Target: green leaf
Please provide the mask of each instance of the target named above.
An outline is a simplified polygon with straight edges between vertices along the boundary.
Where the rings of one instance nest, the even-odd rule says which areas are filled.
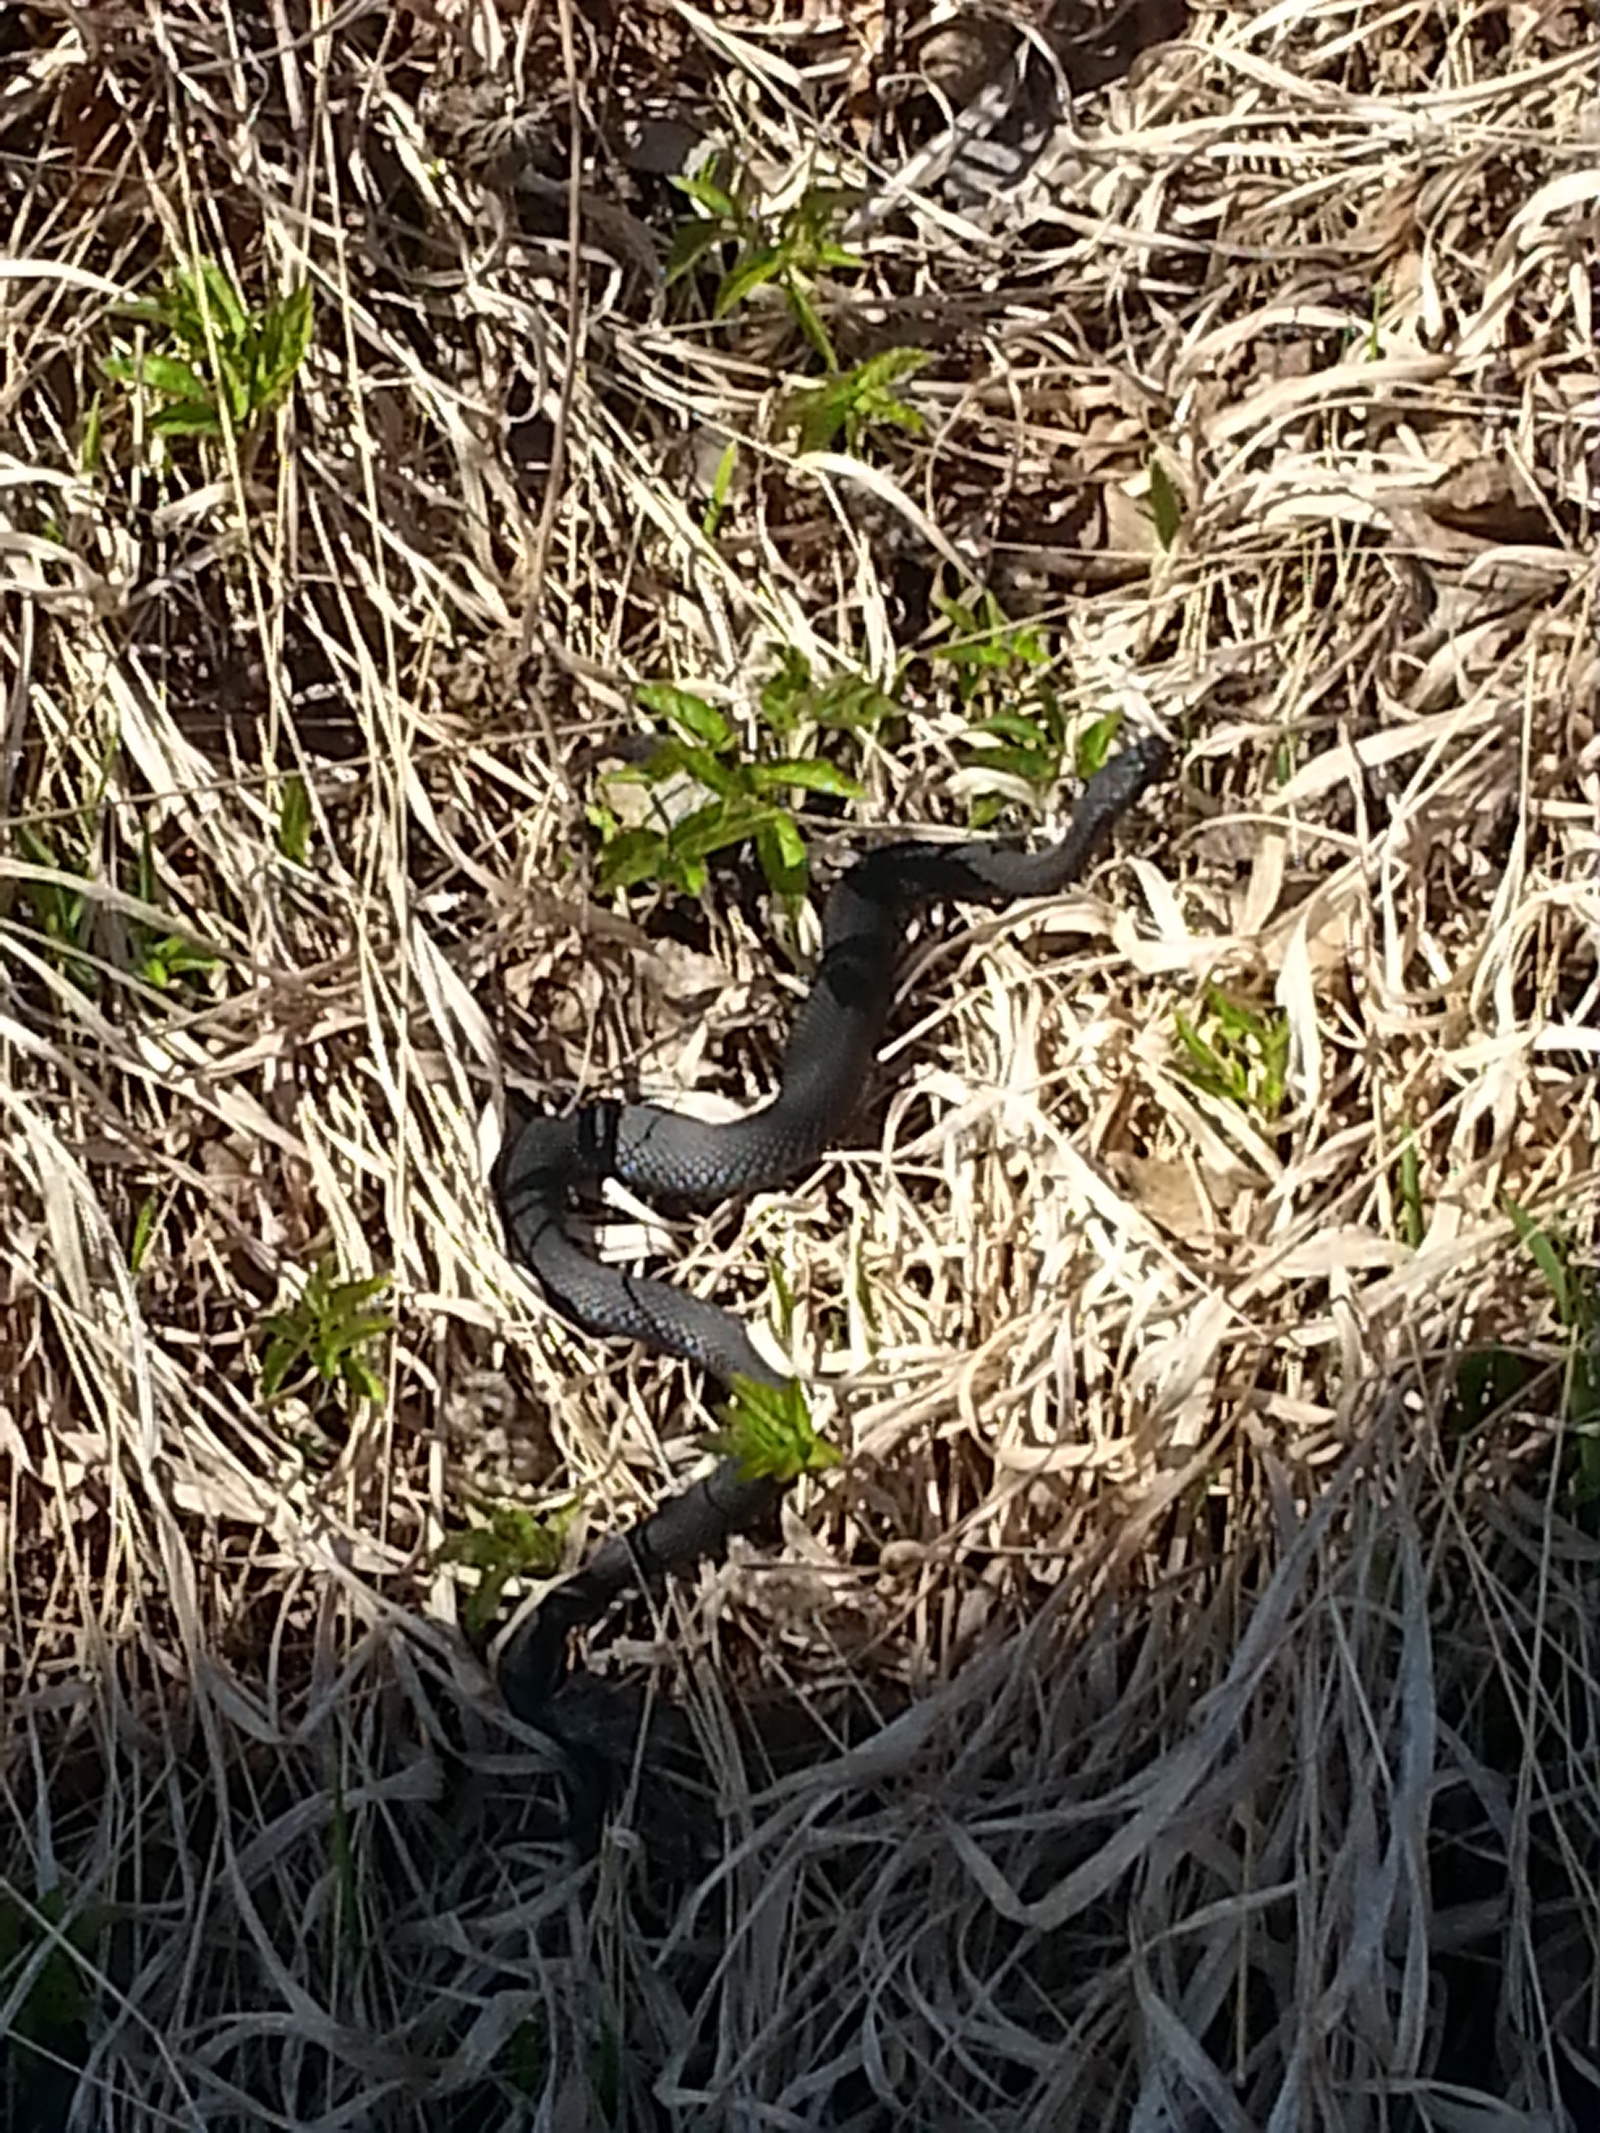
[[[855,675],[843,675],[830,682],[812,706],[812,716],[819,725],[836,730],[855,731],[875,729],[901,708],[896,698],[868,679]]]
[[[775,812],[760,825],[756,834],[757,854],[765,876],[773,892],[788,899],[804,896],[809,878],[808,850],[799,828],[787,814]]]
[[[1427,1232],[1422,1197],[1419,1156],[1414,1136],[1407,1131],[1402,1143],[1399,1156],[1399,1208],[1402,1239],[1413,1249],[1419,1249]]]
[[[214,436],[220,434],[220,419],[214,406],[198,402],[190,401],[167,407],[152,417],[151,428],[158,434],[168,437],[191,436]]]
[[[814,389],[798,392],[788,398],[781,411],[782,425],[797,430],[797,447],[801,455],[830,450],[844,424],[849,402],[838,383],[831,383]]]
[[[650,683],[641,685],[635,692],[637,701],[644,708],[671,721],[690,737],[721,754],[734,746],[734,733],[721,713],[700,696],[668,684]]]
[[[653,786],[663,783],[676,774],[686,776],[721,798],[733,800],[744,795],[743,767],[735,760],[727,760],[705,748],[680,739],[668,737],[660,741],[643,767],[646,782]]]
[[[703,209],[708,216],[729,223],[737,223],[741,217],[734,199],[705,172],[701,171],[686,176],[674,174],[669,181],[672,186]]]
[[[1026,747],[1043,749],[1050,745],[1048,738],[1037,720],[1020,713],[1001,710],[972,724],[966,733],[969,741],[991,736],[1016,742]]]
[[[798,720],[813,685],[809,661],[795,646],[785,644],[780,647],[777,669],[761,689],[759,701],[764,719],[779,734],[787,733]]]
[[[677,224],[670,241],[663,273],[664,285],[669,287],[689,276],[708,255],[727,241],[729,232],[717,222],[691,218]]]
[[[306,866],[308,858],[313,818],[308,789],[300,773],[292,772],[284,779],[280,794],[277,839],[279,851],[294,865]]]
[[[1163,550],[1170,550],[1182,525],[1184,510],[1182,499],[1159,457],[1153,450],[1148,459],[1151,517],[1158,540]]]
[[[1056,777],[1059,766],[1054,752],[1021,748],[992,747],[977,752],[971,768],[997,776],[1009,776],[1035,786],[1052,784]]]
[[[806,338],[830,372],[838,369],[835,348],[808,290],[798,275],[789,272],[784,278],[785,293],[796,320]]]
[[[1079,778],[1087,781],[1102,767],[1123,721],[1121,712],[1112,712],[1093,722],[1079,737],[1075,753],[1075,767]]]
[[[756,791],[766,794],[775,790],[800,789],[852,800],[863,796],[859,783],[830,762],[818,758],[800,757],[753,764],[748,769],[749,780]]]
[[[665,834],[647,828],[635,827],[621,831],[603,844],[598,871],[598,886],[603,895],[624,890],[661,877],[667,845]]]
[[[782,256],[778,248],[769,245],[758,247],[744,254],[721,280],[713,302],[713,318],[722,319],[742,300],[776,277],[782,265]]]
[[[748,800],[738,804],[716,801],[690,815],[674,827],[669,838],[671,849],[680,862],[698,862],[719,851],[748,840],[767,816],[767,810]]]
[[[840,1452],[814,1429],[802,1387],[795,1380],[776,1387],[745,1378],[734,1379],[730,1401],[717,1411],[722,1427],[705,1439],[706,1448],[722,1457],[738,1460],[745,1480],[767,1478],[786,1484],[802,1474],[824,1471],[841,1463]]]
[[[1559,1246],[1509,1193],[1505,1198],[1506,1211],[1519,1238],[1550,1289],[1558,1321],[1568,1328],[1575,1322],[1566,1256]]]
[[[357,1309],[373,1298],[387,1291],[391,1278],[387,1275],[376,1275],[352,1280],[325,1291],[329,1306],[336,1311],[345,1312]]]
[[[155,1236],[157,1224],[164,1210],[160,1194],[152,1192],[144,1197],[137,1210],[127,1256],[129,1272],[136,1275],[141,1271]]]
[[[348,1389],[357,1397],[373,1402],[381,1401],[384,1393],[384,1382],[362,1358],[349,1354],[340,1360],[339,1373]],[[325,1376],[331,1378],[334,1373],[328,1371]]]
[[[268,309],[262,331],[257,392],[257,409],[269,409],[288,389],[310,349],[314,325],[314,302],[311,284],[306,281]]]
[[[712,486],[712,493],[702,520],[702,532],[708,540],[714,536],[725,510],[738,460],[738,444],[731,439],[720,456]]]
[[[261,1368],[260,1392],[263,1403],[270,1405],[279,1397],[290,1370],[306,1354],[308,1343],[306,1335],[297,1329],[288,1327],[271,1341],[264,1353]]]
[[[242,342],[249,329],[249,320],[243,298],[226,272],[214,260],[201,256],[196,262],[213,317],[213,325],[220,339],[230,339],[236,344]],[[194,292],[195,310],[199,310],[198,290],[192,277],[186,277],[190,291]]]
[[[103,401],[99,390],[92,394],[85,416],[78,457],[81,473],[92,477],[101,471],[103,460],[102,432],[103,426]]]

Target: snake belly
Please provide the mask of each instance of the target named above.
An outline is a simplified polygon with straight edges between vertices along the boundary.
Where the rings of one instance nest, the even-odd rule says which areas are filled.
[[[603,1100],[564,1117],[528,1115],[507,1134],[491,1183],[509,1242],[560,1316],[586,1332],[627,1338],[698,1364],[727,1386],[740,1377],[780,1388],[790,1381],[762,1358],[734,1313],[665,1282],[603,1265],[579,1247],[565,1225],[576,1191],[614,1177],[640,1196],[704,1207],[780,1186],[812,1166],[843,1130],[872,1066],[889,1009],[895,961],[907,916],[929,902],[948,900],[995,906],[1056,892],[1083,876],[1119,820],[1170,767],[1169,744],[1153,734],[1120,751],[1089,779],[1060,841],[1033,852],[981,839],[957,844],[905,839],[858,859],[834,886],[823,907],[821,963],[789,1038],[776,1096],[743,1119],[710,1124],[650,1103]],[[783,1492],[780,1482],[749,1476],[729,1458],[629,1531],[609,1538],[512,1633],[499,1662],[502,1691],[516,1716],[534,1719],[559,1681],[568,1635],[597,1618],[623,1591],[689,1565],[769,1514]]]

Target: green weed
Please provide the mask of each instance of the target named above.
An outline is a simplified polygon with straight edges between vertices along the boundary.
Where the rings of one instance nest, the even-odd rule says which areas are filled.
[[[845,728],[880,716],[890,700],[866,684],[816,689],[791,658],[761,698],[765,716],[756,754],[746,757],[732,725],[702,697],[669,685],[647,685],[638,691],[639,702],[668,726],[644,765],[610,775],[607,785],[640,784],[653,792],[684,779],[705,793],[704,800],[663,825],[625,825],[604,794],[587,811],[601,838],[599,884],[607,892],[653,880],[697,896],[705,887],[708,859],[719,851],[751,841],[770,887],[783,898],[803,897],[809,878],[807,845],[793,810],[793,794],[806,791],[841,798],[859,797],[860,786],[833,763],[816,754],[786,752],[802,722]]]
[[[527,1575],[551,1577],[562,1565],[566,1535],[576,1513],[576,1503],[563,1511],[539,1517],[516,1505],[496,1505],[491,1509],[487,1523],[450,1534],[436,1552],[435,1562],[457,1564],[479,1571],[478,1581],[463,1603],[463,1623],[470,1635],[480,1635],[496,1614],[505,1586],[513,1576]]]
[[[155,988],[165,991],[186,979],[207,975],[217,968],[219,959],[214,951],[180,931],[164,931],[142,920],[130,923],[133,970],[138,977]],[[147,829],[142,832],[136,875],[136,894],[142,903],[159,910],[162,890]]]
[[[253,310],[223,268],[203,256],[191,267],[173,266],[154,299],[127,306],[125,314],[144,324],[148,334],[147,345],[110,356],[103,365],[108,376],[132,390],[144,393],[151,404],[150,427],[166,439],[220,436],[225,422],[238,437],[248,435],[286,396],[311,344],[314,305],[309,282]]]
[[[46,956],[77,989],[92,995],[98,988],[98,971],[88,951],[93,920],[89,899],[83,892],[55,882],[27,881],[19,886],[18,901],[21,914],[46,944]],[[29,864],[81,879],[88,879],[88,863],[81,834],[62,824],[37,827],[20,821],[14,828],[18,852]]]
[[[928,651],[929,660],[952,671],[958,700],[969,721],[959,743],[964,767],[1005,784],[997,792],[980,796],[970,809],[973,826],[985,829],[1002,814],[1014,796],[1006,787],[1020,782],[1042,801],[1060,783],[1070,758],[1079,777],[1086,777],[1099,767],[1121,722],[1118,713],[1093,723],[1073,743],[1069,714],[1048,677],[1056,656],[1047,632],[1034,622],[1010,622],[992,593],[984,590],[963,601],[937,592],[933,599],[948,634]]]
[[[708,542],[716,534],[726,508],[738,462],[738,444],[731,439],[720,456],[712,486],[712,493],[702,520],[701,530]]]
[[[828,450],[842,434],[848,451],[857,454],[871,429],[888,428],[915,435],[923,430],[923,416],[894,392],[895,384],[919,371],[928,359],[923,352],[908,348],[890,348],[845,371],[833,371],[820,383],[800,389],[786,397],[780,417],[780,426],[795,431],[801,454]]]
[[[1202,1028],[1180,1011],[1175,1017],[1176,1031],[1184,1055],[1178,1062],[1179,1070],[1195,1086],[1234,1105],[1269,1126],[1280,1116],[1286,1094],[1290,1031],[1287,1018],[1281,1011],[1263,1012],[1230,999],[1214,984],[1207,984]]]
[[[741,1377],[734,1381],[731,1400],[717,1411],[721,1427],[704,1438],[705,1448],[718,1456],[738,1460],[745,1480],[768,1478],[785,1484],[804,1474],[822,1472],[841,1464],[838,1449],[815,1430],[802,1386],[792,1379],[779,1388]]]
[[[335,1389],[347,1398],[377,1400],[383,1395],[384,1383],[373,1363],[374,1344],[393,1330],[394,1320],[388,1313],[369,1308],[390,1290],[390,1276],[381,1275],[344,1282],[335,1281],[332,1259],[324,1259],[307,1278],[302,1294],[292,1305],[264,1321],[260,1385],[261,1401],[268,1406],[293,1391],[309,1390],[313,1396]]]
[[[98,992],[104,968],[91,949],[100,916],[95,903],[85,892],[58,882],[26,881],[19,888],[19,907],[47,946],[48,957],[79,990],[92,996]],[[128,919],[124,933],[127,969],[144,983],[163,991],[213,971],[220,962],[216,952],[184,931],[163,928],[145,919]],[[91,814],[87,811],[74,822],[34,826],[21,821],[13,828],[20,855],[31,864],[88,882],[94,878],[96,867]],[[159,911],[164,895],[147,830],[142,835],[132,891],[141,903]]]
[[[175,1197],[176,1187],[169,1187],[164,1193],[150,1192],[143,1197],[137,1208],[127,1254],[128,1271],[136,1276],[142,1271],[159,1228]]]
[[[748,173],[731,174],[730,158],[719,157],[701,171],[672,181],[697,210],[678,225],[671,242],[664,276],[668,287],[684,281],[716,254],[727,261],[712,296],[711,316],[719,321],[763,286],[777,286],[802,334],[831,373],[839,369],[834,348],[816,304],[815,290],[826,275],[858,271],[864,262],[837,240],[834,229],[854,196],[835,188],[809,188],[794,206],[775,219],[757,207]]]
[[[780,646],[775,671],[761,689],[759,700],[763,721],[775,737],[787,742],[805,727],[848,733],[876,732],[902,709],[897,697],[858,672],[841,672],[820,683],[814,678],[809,661],[794,646]]]

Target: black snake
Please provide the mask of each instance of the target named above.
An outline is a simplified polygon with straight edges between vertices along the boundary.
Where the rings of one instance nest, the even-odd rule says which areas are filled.
[[[600,1101],[564,1117],[526,1116],[509,1131],[491,1180],[508,1239],[558,1313],[587,1332],[633,1338],[653,1349],[697,1362],[726,1385],[740,1376],[776,1388],[791,1382],[763,1360],[732,1313],[657,1279],[632,1276],[591,1259],[568,1235],[565,1213],[576,1188],[614,1177],[641,1195],[704,1207],[778,1186],[813,1165],[844,1126],[871,1067],[890,1005],[894,963],[907,913],[937,899],[996,904],[1055,892],[1083,875],[1119,819],[1170,766],[1170,750],[1159,736],[1147,736],[1117,754],[1091,777],[1059,842],[1033,853],[993,842],[897,841],[860,858],[834,886],[823,909],[821,965],[788,1042],[777,1096],[746,1118],[712,1125],[648,1103]],[[630,1530],[605,1540],[583,1568],[556,1587],[510,1636],[500,1661],[501,1690],[518,1718],[539,1719],[560,1679],[569,1633],[596,1620],[620,1593],[717,1550],[729,1534],[762,1520],[779,1499],[782,1483],[748,1476],[731,1457]]]

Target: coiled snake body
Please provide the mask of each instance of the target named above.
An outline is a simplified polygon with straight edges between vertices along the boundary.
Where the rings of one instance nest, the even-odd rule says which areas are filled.
[[[531,1115],[509,1132],[492,1179],[507,1238],[561,1315],[588,1332],[633,1338],[653,1349],[697,1362],[727,1385],[737,1376],[779,1388],[790,1382],[763,1360],[732,1313],[657,1279],[631,1276],[593,1260],[569,1237],[564,1220],[573,1189],[613,1176],[641,1195],[703,1206],[777,1187],[814,1164],[844,1125],[872,1065],[889,1006],[894,963],[907,913],[938,898],[994,905],[1055,892],[1082,876],[1120,818],[1167,769],[1171,755],[1164,740],[1150,735],[1122,751],[1091,777],[1059,842],[1034,853],[990,842],[898,841],[859,859],[833,888],[824,905],[821,964],[788,1043],[777,1096],[746,1118],[712,1125],[648,1103],[598,1102],[564,1118]],[[729,1458],[704,1479],[670,1499],[634,1529],[606,1540],[583,1568],[555,1588],[509,1638],[499,1666],[503,1694],[519,1718],[537,1719],[559,1680],[570,1631],[596,1620],[622,1591],[716,1550],[729,1534],[765,1518],[781,1494],[781,1483],[749,1477]]]

